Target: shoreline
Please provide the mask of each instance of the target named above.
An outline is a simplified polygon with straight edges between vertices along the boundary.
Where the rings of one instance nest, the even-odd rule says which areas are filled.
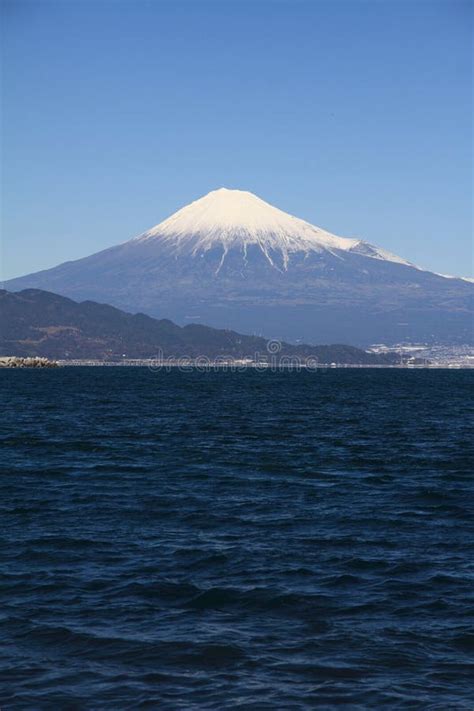
[[[289,363],[285,364],[241,361],[237,360],[224,362],[209,362],[205,364],[196,360],[168,361],[158,362],[151,360],[103,361],[91,359],[84,359],[64,360],[58,359],[57,364],[61,367],[145,367],[157,372],[168,369],[195,370],[203,371],[212,370],[224,370],[243,371],[250,369],[259,371],[278,370],[300,371],[298,370],[319,371],[331,369],[401,369],[405,370],[422,369],[430,370],[437,369],[464,369],[469,370],[474,369],[474,365],[466,364],[446,364],[442,363],[420,364],[316,364],[308,365],[304,363],[294,364]]]
[[[276,360],[264,361],[254,361],[247,359],[212,360],[199,358],[193,359],[184,357],[177,359],[131,359],[111,360],[89,359],[60,359],[52,360],[42,357],[36,357],[2,356],[0,360],[0,369],[45,369],[69,367],[134,367],[147,368],[152,372],[169,371],[177,369],[183,372],[197,371],[202,372],[217,370],[235,372],[244,372],[248,370],[254,370],[258,372],[297,371],[321,372],[336,369],[367,369],[416,370],[474,370],[474,364],[468,363],[444,363],[440,362],[422,363],[369,364],[347,363],[321,363],[313,361],[294,361],[280,362]]]

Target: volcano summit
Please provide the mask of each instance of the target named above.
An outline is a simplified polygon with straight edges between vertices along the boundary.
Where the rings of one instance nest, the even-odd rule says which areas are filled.
[[[241,250],[245,261],[249,247],[257,246],[272,267],[287,269],[291,254],[339,250],[357,252],[369,248],[373,256],[406,263],[393,255],[374,248],[360,241],[336,236],[274,207],[250,192],[222,188],[208,194],[177,212],[169,218],[136,239],[159,239],[174,247],[177,254],[195,254],[206,252],[216,247],[222,250],[221,268],[230,249]]]
[[[72,298],[104,301],[129,311],[143,311],[154,316],[170,318],[181,323],[197,321],[210,325],[286,339],[318,343],[340,341],[364,346],[377,340],[392,343],[403,340],[452,343],[472,341],[472,300],[474,285],[461,279],[448,278],[423,270],[393,254],[361,240],[339,237],[272,206],[250,192],[220,188],[189,204],[155,227],[124,243],[79,260],[6,282],[7,289],[38,288],[56,292]]]

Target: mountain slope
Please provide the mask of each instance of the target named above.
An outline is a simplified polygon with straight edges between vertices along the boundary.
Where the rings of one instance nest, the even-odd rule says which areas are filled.
[[[129,358],[154,358],[161,354],[165,357],[243,357],[268,356],[267,340],[260,338],[194,324],[182,328],[168,320],[157,320],[142,314],[129,314],[108,305],[89,301],[78,303],[53,293],[32,289],[16,293],[0,290],[0,356],[45,356],[49,358],[75,358],[120,359],[125,355]],[[314,346],[283,344],[276,356],[312,356],[322,363],[361,364],[389,364],[394,362],[395,356],[380,356],[346,345]]]
[[[363,346],[376,341],[392,343],[402,340],[451,343],[471,341],[474,285],[459,279],[451,279],[419,269],[399,257],[360,240],[339,237],[279,210],[249,192],[221,189],[211,193],[185,207],[157,226],[125,243],[79,260],[7,282],[8,289],[33,288],[48,289],[73,298],[105,301],[124,309],[169,317],[181,324],[200,321],[219,327],[236,329],[292,341],[320,342],[341,341]]]

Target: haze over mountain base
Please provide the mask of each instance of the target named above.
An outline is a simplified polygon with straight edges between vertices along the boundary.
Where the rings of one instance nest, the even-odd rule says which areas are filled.
[[[339,237],[281,211],[248,192],[222,189],[210,193],[179,211],[156,227],[125,243],[73,262],[68,262],[49,270],[11,280],[5,284],[8,289],[38,288],[53,291],[77,300],[91,299],[112,304],[127,311],[142,311],[155,317],[172,319],[180,324],[194,322],[292,341],[315,343],[343,342],[363,346],[376,342],[421,341],[431,343],[469,343],[473,341],[473,284],[461,279],[444,277],[421,269],[399,257],[361,240]]]

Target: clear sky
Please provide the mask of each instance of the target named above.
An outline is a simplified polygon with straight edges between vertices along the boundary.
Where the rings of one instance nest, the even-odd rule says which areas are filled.
[[[285,210],[340,235],[361,237],[434,271],[462,275],[472,274],[472,84],[471,61],[472,3],[460,0],[426,1],[262,0],[76,1],[3,0],[3,279],[16,276],[89,254],[125,240],[154,225],[185,204],[220,186],[249,190]]]

